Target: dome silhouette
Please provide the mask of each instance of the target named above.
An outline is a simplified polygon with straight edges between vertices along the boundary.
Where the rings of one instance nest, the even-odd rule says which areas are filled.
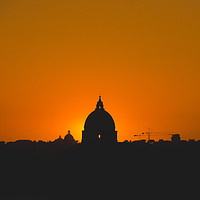
[[[70,131],[68,131],[68,134],[64,137],[64,141],[69,144],[75,144],[76,142],[74,138],[70,133]]]
[[[103,103],[101,100],[101,96],[99,96],[99,100],[97,103],[96,109],[88,116],[85,122],[84,129],[84,131],[82,131],[82,142],[85,143],[116,143],[117,141],[117,131],[115,131],[115,125],[114,121],[112,117],[104,108]]]

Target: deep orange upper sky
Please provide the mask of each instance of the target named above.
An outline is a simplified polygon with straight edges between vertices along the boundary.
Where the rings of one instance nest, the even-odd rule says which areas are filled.
[[[80,141],[85,119],[95,108],[100,93],[106,109],[114,118],[119,141],[139,139],[132,135],[147,131],[149,127],[153,131],[166,131],[180,133],[183,139],[193,138],[200,140],[200,0],[194,0],[94,0],[2,0],[0,4],[0,140],[11,141],[20,139],[43,140],[47,141],[56,139],[60,134],[63,138],[69,129],[74,137]],[[152,134],[152,139],[170,139],[169,135],[159,134],[161,135]]]

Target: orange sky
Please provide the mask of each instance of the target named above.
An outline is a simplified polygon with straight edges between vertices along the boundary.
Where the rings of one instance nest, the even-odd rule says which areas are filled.
[[[69,128],[75,139],[81,141],[81,133],[86,118],[95,108],[100,93],[106,109],[114,118],[119,141],[138,139],[132,135],[147,131],[149,127],[153,131],[167,131],[179,133],[183,139],[193,138],[197,140],[200,139],[200,33],[200,0],[194,0],[111,0],[25,0],[9,0],[0,2],[0,140],[11,141],[21,139],[40,140],[55,140],[60,134],[63,138]],[[152,135],[152,139],[170,139],[169,135]]]

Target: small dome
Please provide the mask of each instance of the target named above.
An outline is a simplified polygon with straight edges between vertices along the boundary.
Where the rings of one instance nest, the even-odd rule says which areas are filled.
[[[68,131],[68,134],[64,137],[64,141],[69,144],[75,144],[76,142],[74,138],[70,133],[70,131]]]

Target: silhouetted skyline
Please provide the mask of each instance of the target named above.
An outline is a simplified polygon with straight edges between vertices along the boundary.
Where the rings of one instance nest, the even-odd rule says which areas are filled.
[[[158,181],[157,190],[162,191],[162,188],[159,188],[159,184],[165,184],[167,179],[171,180],[178,175],[177,169],[188,170],[194,170],[194,166],[198,167],[196,158],[200,153],[200,141],[190,140],[182,140],[179,134],[171,134],[171,141],[165,141],[161,139],[157,141],[150,139],[150,132],[147,132],[148,140],[142,140],[117,142],[117,134],[114,121],[111,115],[105,111],[103,103],[100,96],[95,109],[86,119],[81,143],[75,140],[69,130],[63,139],[61,135],[53,141],[47,142],[40,140],[38,142],[29,140],[18,140],[14,142],[0,142],[0,154],[1,166],[0,170],[4,173],[1,177],[1,187],[0,198],[25,197],[55,199],[72,198],[74,195],[79,198],[85,198],[92,195],[104,198],[110,195],[114,198],[119,198],[118,190],[126,189],[131,186],[131,191],[138,192],[139,189],[138,184],[144,181],[148,185],[148,189],[153,190],[152,184],[148,183],[152,172],[154,181]],[[123,192],[123,195],[130,196],[130,192]],[[160,169],[156,168],[162,163],[164,163]],[[143,174],[145,169],[148,174]],[[106,186],[107,190],[101,189]],[[178,182],[179,186],[182,183]],[[173,183],[169,186],[172,187]]]
[[[0,0],[0,138],[0,200],[32,200],[99,199],[103,200],[152,199],[198,199],[198,185],[200,164],[199,160],[200,150],[200,52],[200,0],[109,0],[103,1],[77,0]]]

